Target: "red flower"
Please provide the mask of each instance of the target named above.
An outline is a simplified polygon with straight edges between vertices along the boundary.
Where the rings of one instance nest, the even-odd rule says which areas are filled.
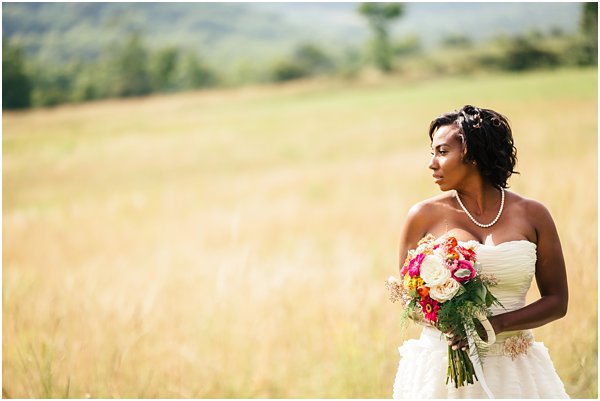
[[[421,299],[420,303],[421,307],[426,319],[433,323],[435,323],[437,319],[437,312],[439,309],[439,303],[428,296],[425,298]]]
[[[474,251],[470,249],[462,247],[463,246],[458,246],[456,249],[465,259],[469,261],[474,262],[476,258],[476,255]]]

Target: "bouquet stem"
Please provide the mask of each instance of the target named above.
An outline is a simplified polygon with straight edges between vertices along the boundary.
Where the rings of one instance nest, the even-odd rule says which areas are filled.
[[[448,346],[448,370],[446,382],[450,381],[454,383],[456,389],[465,385],[465,382],[469,384],[473,384],[476,377],[473,365],[467,352],[460,349],[453,350],[451,346]]]

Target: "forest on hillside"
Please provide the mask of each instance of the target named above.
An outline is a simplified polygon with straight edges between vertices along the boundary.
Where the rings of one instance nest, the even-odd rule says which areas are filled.
[[[425,36],[414,34],[397,34],[397,27],[407,16],[408,5],[401,3],[317,3],[311,14],[315,24],[309,29],[291,19],[282,19],[276,12],[280,8],[293,6],[277,2],[259,12],[241,3],[182,3],[172,8],[166,3],[138,3],[133,10],[131,3],[3,3],[3,109],[27,108],[93,100],[259,83],[278,82],[322,76],[351,80],[360,78],[366,71],[420,77],[499,70],[516,71],[531,69],[597,65],[597,3],[579,3],[581,10],[574,32],[556,26],[545,31],[534,29],[512,35],[501,33],[483,39],[464,32],[445,33],[436,49],[432,50]],[[324,30],[322,21],[331,21],[332,29]],[[364,33],[355,27],[360,21],[365,28]]]

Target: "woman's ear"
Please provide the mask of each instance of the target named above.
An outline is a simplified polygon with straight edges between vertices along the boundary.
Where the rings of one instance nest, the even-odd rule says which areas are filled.
[[[461,161],[466,164],[472,163],[471,162],[471,161],[467,159],[467,145],[465,135],[459,132],[458,135],[461,145]]]
[[[462,141],[461,150],[461,159],[464,163],[468,163],[469,162],[466,158],[467,154],[467,146],[466,142]]]
[[[477,163],[475,159],[469,160],[467,158],[467,149],[466,144],[463,144],[463,147],[461,153],[461,159],[464,164],[471,164],[475,166],[477,165]]]

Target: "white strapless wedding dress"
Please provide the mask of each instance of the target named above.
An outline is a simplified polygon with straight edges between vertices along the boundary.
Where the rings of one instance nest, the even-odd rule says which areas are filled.
[[[534,342],[525,354],[521,354],[514,359],[504,353],[504,341],[516,335],[532,335],[530,330],[523,332],[508,332],[499,334],[496,342],[490,349],[483,362],[484,379],[495,398],[569,398],[560,379],[555,370],[547,349],[542,342]],[[446,340],[438,330],[425,327],[419,339],[408,339],[399,349],[401,357],[393,389],[393,398],[488,398],[479,382],[456,389],[453,383],[446,385],[447,361],[447,347]],[[522,308],[525,304],[525,297],[535,273],[536,255],[536,244],[523,240],[503,243],[495,246],[480,244],[471,240],[468,245],[475,243],[478,260],[484,272],[493,274],[498,279],[498,285],[491,290],[505,308],[497,307],[492,309],[493,314],[504,313]]]

